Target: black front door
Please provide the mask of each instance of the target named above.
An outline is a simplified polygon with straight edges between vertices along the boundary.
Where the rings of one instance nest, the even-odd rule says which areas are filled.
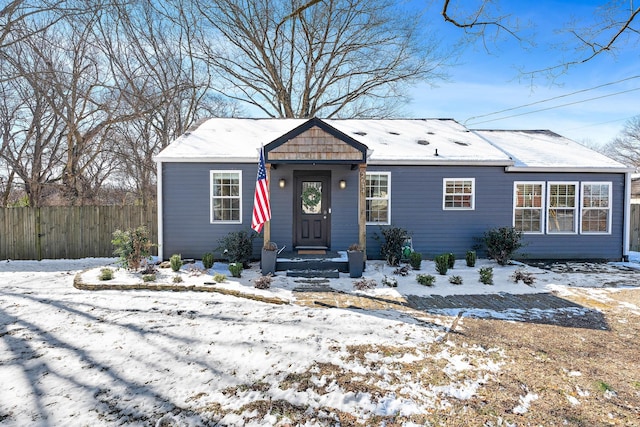
[[[330,171],[315,172],[297,171],[294,174],[295,187],[294,196],[294,247],[324,247],[329,248],[330,224]]]

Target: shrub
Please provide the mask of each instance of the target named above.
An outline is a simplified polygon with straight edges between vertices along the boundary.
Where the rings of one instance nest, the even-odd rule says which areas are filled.
[[[457,285],[461,285],[463,284],[463,280],[461,276],[456,275],[449,277],[449,282],[452,284]]]
[[[100,271],[99,280],[103,281],[112,280],[113,278],[113,270],[110,268],[102,268]]]
[[[214,263],[214,254],[210,252],[206,252],[202,257],[202,261],[204,268],[208,270],[209,269],[213,267]]]
[[[119,257],[119,264],[124,268],[131,270],[136,270],[140,269],[143,263],[151,258],[151,249],[155,246],[150,239],[148,230],[143,225],[135,229],[128,229],[125,231],[119,230],[113,231],[113,238],[111,242],[115,248],[113,254]]]
[[[449,253],[448,256],[448,267],[449,269],[453,269],[455,264],[455,256],[453,253]]]
[[[475,251],[470,250],[466,252],[465,259],[467,267],[474,267],[477,259],[477,256]]]
[[[242,263],[243,267],[248,268],[253,251],[253,240],[257,234],[244,231],[235,231],[228,234],[219,241],[219,247],[217,248],[230,263]]]
[[[409,257],[409,262],[411,266],[414,270],[420,270],[421,266],[422,258],[422,254],[417,252],[412,252]]]
[[[142,280],[145,282],[151,282],[156,281],[156,275],[154,274],[145,274],[142,276]]]
[[[234,263],[230,263],[228,267],[229,271],[231,272],[232,276],[236,278],[240,278],[241,277],[241,273],[243,269],[243,264],[240,262],[236,262]]]
[[[176,272],[179,271],[183,264],[180,254],[175,254],[170,257],[170,264],[172,271]]]
[[[409,267],[405,265],[404,266],[396,268],[393,272],[393,274],[399,275],[404,277],[409,275]]]
[[[217,283],[221,283],[225,281],[226,281],[227,278],[225,274],[219,273],[215,273],[213,276],[213,280]]]
[[[522,279],[523,283],[529,286],[533,285],[535,279],[532,273],[524,271],[522,268],[518,268],[511,277],[514,282],[517,283]]]
[[[481,267],[479,271],[480,278],[480,282],[486,285],[493,285],[493,268],[491,267]]]
[[[432,275],[426,274],[418,274],[416,277],[418,283],[425,286],[433,286],[435,283],[436,278]]]
[[[173,277],[172,282],[178,284],[176,283],[181,283],[183,282],[183,278],[179,275],[177,275]]]
[[[382,284],[391,287],[396,287],[398,286],[398,282],[396,278],[392,277],[388,277],[385,275],[382,280]]]
[[[375,279],[371,279],[361,278],[361,279],[354,281],[353,285],[354,289],[359,290],[365,290],[375,288],[377,285]]]
[[[484,233],[483,240],[487,250],[488,257],[493,259],[500,265],[504,265],[508,264],[512,256],[519,248],[523,246],[521,232],[512,227],[500,227],[502,228],[491,229]]]
[[[272,277],[269,273],[269,275],[262,276],[258,278],[254,281],[254,287],[258,289],[269,289],[272,281]]]
[[[382,236],[384,240],[381,245],[380,252],[383,259],[391,266],[398,266],[402,257],[403,245],[408,234],[405,229],[397,227],[391,227],[383,228],[381,227]],[[376,240],[380,240],[380,237],[376,235]]]
[[[449,254],[443,254],[436,256],[434,259],[436,271],[441,275],[446,275],[447,272],[449,267]]]

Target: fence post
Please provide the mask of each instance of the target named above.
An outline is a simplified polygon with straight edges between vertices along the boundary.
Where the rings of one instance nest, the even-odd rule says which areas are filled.
[[[42,261],[42,248],[41,217],[41,212],[40,207],[36,207],[35,216],[35,241],[36,257],[38,261]]]

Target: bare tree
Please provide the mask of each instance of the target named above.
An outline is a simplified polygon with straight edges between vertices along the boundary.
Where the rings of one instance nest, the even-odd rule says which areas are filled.
[[[557,32],[559,42],[555,48],[563,51],[562,61],[534,70],[525,71],[525,75],[532,76],[544,73],[553,77],[571,67],[588,62],[600,55],[614,53],[617,48],[624,46],[634,46],[640,42],[640,6],[631,1],[603,1],[601,5],[593,5],[593,20],[589,22],[574,21],[567,17],[567,21]],[[459,1],[443,0],[443,8],[441,14],[445,21],[465,30],[466,33],[486,40],[487,35],[492,29],[494,35],[504,33],[521,42],[532,43],[520,34],[520,26],[517,17],[500,12],[498,0],[479,0],[474,6],[463,8]]]
[[[623,129],[615,139],[604,147],[604,152],[615,159],[623,163],[640,169],[640,115],[627,121]]]
[[[296,0],[225,0],[213,2],[196,0],[193,21],[202,28],[201,38],[203,53],[216,72],[215,89],[229,98],[248,103],[271,117],[367,117],[392,115],[407,97],[407,90],[411,83],[419,81],[434,81],[444,76],[443,67],[447,58],[435,40],[423,32],[420,17],[398,6],[391,0],[326,0],[307,2]]]

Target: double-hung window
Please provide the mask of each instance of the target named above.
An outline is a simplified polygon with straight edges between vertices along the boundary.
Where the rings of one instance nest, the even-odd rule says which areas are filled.
[[[391,172],[366,172],[366,194],[365,198],[366,208],[366,224],[375,224],[386,225],[390,224],[390,206]]]
[[[544,182],[516,182],[514,186],[514,216],[513,220],[514,228],[519,231],[525,233],[543,233],[543,226],[544,186]]]
[[[577,199],[578,193],[577,189],[578,185],[576,182],[549,182],[547,192],[547,232],[551,234],[566,233],[577,233],[577,210],[578,206]]]
[[[210,184],[211,196],[210,219],[211,223],[242,223],[241,200],[242,188],[241,175],[241,171],[235,170],[212,170],[210,173]]]
[[[581,185],[581,212],[580,233],[610,233],[611,215],[611,182],[583,182]]]
[[[443,210],[474,210],[475,206],[475,178],[445,178],[443,181]]]

